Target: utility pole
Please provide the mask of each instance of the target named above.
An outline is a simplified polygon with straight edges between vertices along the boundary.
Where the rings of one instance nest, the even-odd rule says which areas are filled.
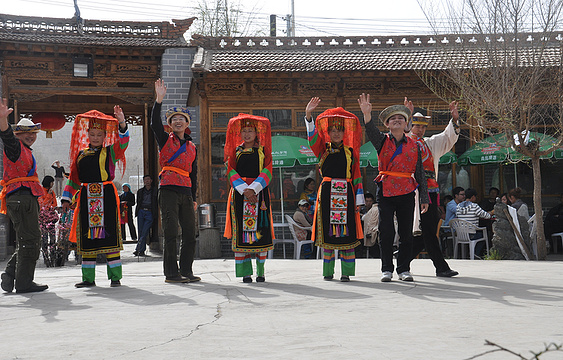
[[[294,0],[291,0],[291,14],[288,14],[286,19],[287,23],[287,30],[286,32],[288,37],[295,37],[295,19],[294,4]]]
[[[270,14],[270,36],[272,37],[276,37],[277,33],[276,22],[276,15],[272,14],[271,16]]]

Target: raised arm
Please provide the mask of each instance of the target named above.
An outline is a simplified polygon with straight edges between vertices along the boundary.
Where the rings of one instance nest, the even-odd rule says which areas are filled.
[[[370,101],[370,95],[362,93],[358,99],[358,103],[362,112],[364,118],[366,133],[369,139],[373,144],[375,149],[379,152],[383,145],[385,138],[385,134],[382,133],[372,121],[372,105]]]
[[[118,105],[114,105],[114,115],[119,123],[119,137],[117,141],[111,146],[111,150],[112,162],[115,164],[117,161],[125,156],[125,150],[127,149],[129,142],[129,135],[123,111]]]
[[[9,108],[7,99],[3,99],[0,103],[0,131],[4,132],[5,131],[9,128],[8,120],[8,116],[13,112],[13,108]]]
[[[318,132],[315,126],[315,123],[312,118],[312,113],[316,108],[320,104],[321,100],[319,97],[313,97],[309,102],[306,107],[306,113],[305,122],[307,130],[307,135],[310,147],[313,152],[318,158],[324,153],[326,145],[322,142]]]

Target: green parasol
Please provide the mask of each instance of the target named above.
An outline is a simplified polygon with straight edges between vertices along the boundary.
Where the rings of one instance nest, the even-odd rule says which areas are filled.
[[[297,137],[276,135],[278,136],[272,136],[272,164],[274,168],[287,167],[294,167],[297,160],[302,165],[314,165],[318,163],[318,159],[310,148],[307,139]]]
[[[471,147],[458,158],[458,163],[462,165],[474,164],[473,165],[492,163],[500,163],[508,160],[513,161],[527,160],[528,158],[511,148],[505,146],[509,143],[504,132],[485,139]],[[545,150],[554,145],[557,140],[549,135],[533,132],[529,132],[529,139],[539,141],[540,145],[540,149]],[[543,159],[547,159],[553,157],[553,152],[541,157]]]
[[[449,151],[441,157],[440,157],[439,161],[439,165],[445,165],[455,163],[458,161],[458,158],[456,154],[451,151]]]

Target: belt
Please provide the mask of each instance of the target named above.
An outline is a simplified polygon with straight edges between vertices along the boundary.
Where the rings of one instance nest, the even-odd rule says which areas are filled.
[[[143,207],[139,209],[142,210],[151,211],[152,209],[151,208]]]

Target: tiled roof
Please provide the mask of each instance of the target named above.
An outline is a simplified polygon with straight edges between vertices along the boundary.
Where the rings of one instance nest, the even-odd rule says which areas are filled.
[[[0,41],[6,41],[32,43],[95,46],[156,47],[160,48],[188,46],[183,36],[196,18],[175,20],[171,23],[167,22],[130,22],[85,20],[79,25],[76,19],[66,19],[20,16],[0,14]]]
[[[340,38],[307,39],[303,38],[255,38],[233,39],[210,38],[195,36],[191,44],[200,46],[193,65],[193,71],[200,72],[309,72],[332,71],[380,71],[403,70],[440,70],[451,66],[476,67],[487,62],[485,57],[490,56],[486,49],[491,41],[486,37],[452,35],[438,38],[432,36]],[[560,47],[563,37],[559,36],[553,38],[541,59],[544,65],[560,65],[561,57]],[[525,34],[520,40],[526,45],[519,49],[520,64],[526,66],[537,49],[532,46],[535,40],[534,34]],[[522,51],[527,51],[524,57]]]

